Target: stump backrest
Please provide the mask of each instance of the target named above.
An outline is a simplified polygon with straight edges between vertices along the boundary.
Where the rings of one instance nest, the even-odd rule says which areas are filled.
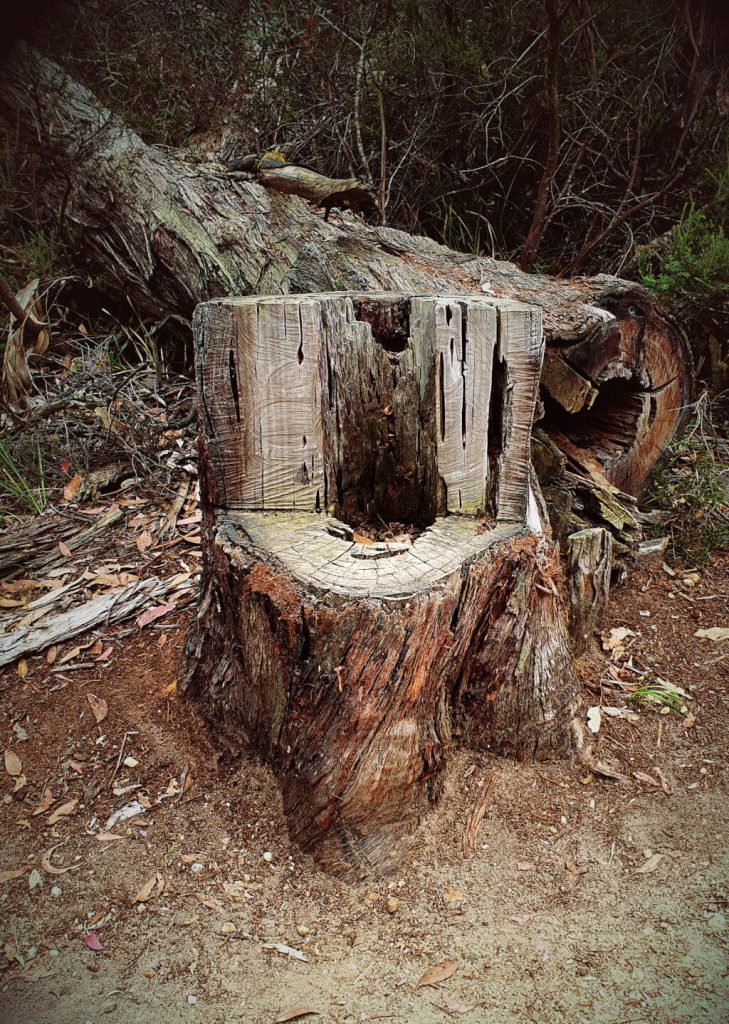
[[[213,300],[196,310],[196,355],[207,504],[234,510],[328,511],[346,520],[363,516],[399,522],[431,522],[440,513],[490,511],[502,522],[525,522],[529,498],[529,445],[543,352],[541,311],[536,307],[478,296],[361,295],[342,293]]]

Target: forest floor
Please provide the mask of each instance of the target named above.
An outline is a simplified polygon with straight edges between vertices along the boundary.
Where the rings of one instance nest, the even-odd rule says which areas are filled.
[[[694,635],[701,628],[729,626],[729,557],[717,556],[695,575],[691,566],[636,562],[614,592],[599,636],[579,663],[587,705],[618,708],[602,715],[596,751],[624,776],[613,780],[592,775],[575,762],[519,764],[460,749],[450,759],[442,802],[424,822],[398,872],[383,880],[345,884],[324,875],[289,842],[275,778],[246,748],[230,750],[175,691],[192,595],[183,589],[150,615],[91,632],[9,665],[0,674],[2,742],[6,752],[0,820],[1,938],[0,1021],[15,1024],[234,1022],[261,1024],[294,1019],[351,1024],[362,1021],[577,1022],[688,1024],[729,1020],[726,959],[728,854],[726,737],[729,727],[729,642]],[[50,587],[79,575],[94,594],[151,574],[196,581],[200,555],[193,500],[182,510],[174,541],[155,541],[154,501],[130,497],[122,520],[63,558]],[[496,781],[473,855],[463,858],[463,831],[481,787],[492,773]],[[660,689],[661,678],[681,687],[681,712],[627,700],[641,682]],[[3,588],[3,609],[17,614],[29,600],[20,580]],[[427,968],[449,961],[449,978],[436,985],[417,984]]]

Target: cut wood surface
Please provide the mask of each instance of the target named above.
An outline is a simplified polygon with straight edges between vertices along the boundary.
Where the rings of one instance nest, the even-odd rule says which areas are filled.
[[[517,303],[478,296],[418,296],[385,293],[309,295],[218,300],[202,305],[195,316],[200,417],[200,461],[204,564],[202,600],[190,631],[179,687],[239,742],[239,727],[278,770],[291,834],[327,869],[343,875],[387,871],[397,863],[419,818],[439,793],[441,773],[455,730],[478,747],[520,756],[548,757],[571,750],[576,699],[555,545],[543,533],[537,487],[530,471],[529,442],[542,355],[541,311]]]
[[[590,464],[621,491],[638,494],[646,484],[652,466],[683,421],[693,397],[690,352],[684,335],[639,285],[607,276],[562,280],[524,273],[512,264],[454,252],[428,239],[362,223],[350,213],[328,222],[303,199],[271,190],[252,178],[232,177],[224,166],[194,164],[184,152],[149,147],[57,66],[29,48],[16,48],[0,70],[0,116],[24,145],[42,155],[49,181],[39,198],[83,237],[85,255],[145,316],[189,319],[197,302],[221,295],[300,293],[334,290],[475,293],[515,300],[542,308],[548,353],[541,382],[546,411],[542,426],[559,447],[561,436],[570,439],[574,451],[564,454],[569,471],[581,478],[583,489],[595,487]],[[590,500],[574,513],[601,523],[602,501]]]

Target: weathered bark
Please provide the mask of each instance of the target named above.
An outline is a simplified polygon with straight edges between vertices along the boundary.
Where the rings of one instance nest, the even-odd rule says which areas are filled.
[[[196,356],[201,423],[200,456],[204,564],[203,595],[188,641],[180,684],[224,729],[243,731],[278,770],[291,834],[323,867],[341,874],[386,870],[396,862],[419,817],[440,791],[440,773],[455,734],[465,736],[472,745],[521,757],[566,754],[572,747],[577,698],[554,544],[543,534],[529,458],[529,440],[543,347],[539,309],[477,297],[415,297],[369,294],[214,300],[196,313]],[[395,536],[377,542],[365,535],[378,527]]]
[[[682,331],[661,313],[648,293],[635,284],[606,276],[565,280],[525,274],[509,263],[458,254],[427,239],[365,224],[348,214],[329,224],[302,199],[283,195],[229,173],[220,165],[195,165],[182,153],[152,148],[101,107],[90,93],[37,53],[19,48],[0,69],[0,115],[29,148],[41,154],[48,169],[48,186],[41,199],[54,208],[83,237],[85,253],[145,316],[190,318],[196,302],[225,294],[318,292],[339,289],[402,291],[411,294],[440,292],[479,293],[523,301],[542,307],[549,353],[542,382],[545,404],[544,429],[564,454],[569,470],[589,493],[609,483],[608,502],[619,509],[606,520],[601,517],[603,498],[586,500],[574,514],[583,521],[607,522],[616,533],[625,508],[620,492],[640,493],[653,465],[684,419],[693,394],[690,353]]]

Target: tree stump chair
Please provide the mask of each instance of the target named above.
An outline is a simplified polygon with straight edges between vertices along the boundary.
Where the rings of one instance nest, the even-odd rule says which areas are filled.
[[[541,312],[535,307],[477,296],[420,296],[336,293],[213,300],[199,305],[195,314],[204,559],[202,597],[188,637],[180,686],[222,727],[244,735],[278,772],[290,833],[321,866],[340,875],[385,871],[396,864],[424,809],[438,797],[444,760],[455,735],[483,749],[515,755],[545,757],[569,751],[575,694],[555,546],[545,535],[540,496],[530,466],[530,439],[543,352]]]

